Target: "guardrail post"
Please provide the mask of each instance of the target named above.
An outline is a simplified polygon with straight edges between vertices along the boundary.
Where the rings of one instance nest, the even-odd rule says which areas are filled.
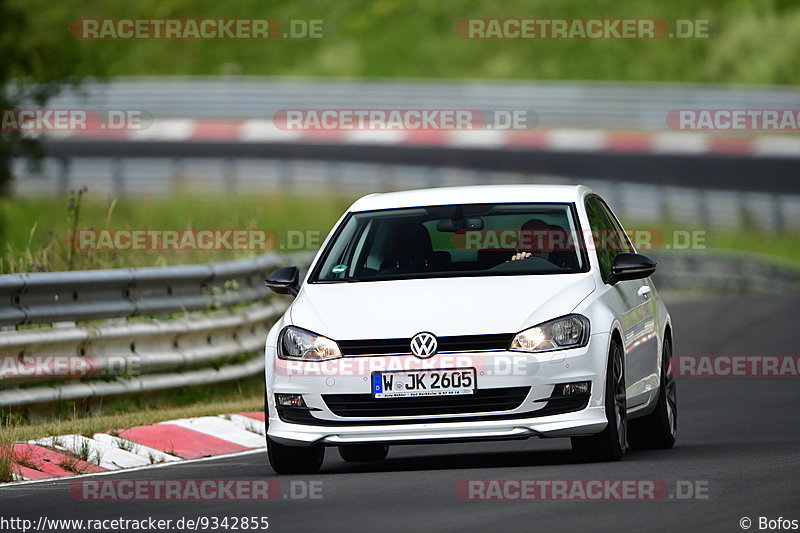
[[[342,186],[344,172],[342,171],[343,163],[332,161],[325,164],[325,179],[326,179],[328,188],[332,191],[336,191]]]
[[[112,190],[114,194],[118,196],[124,194],[125,184],[123,166],[123,162],[121,158],[115,157],[112,162]]]
[[[291,165],[289,161],[285,159],[281,159],[278,161],[279,175],[279,187],[283,192],[287,192],[291,189],[292,176],[292,172]]]
[[[228,191],[236,191],[238,186],[237,173],[237,160],[232,158],[225,158],[223,162],[224,181]]]
[[[69,192],[70,174],[70,169],[71,163],[67,157],[59,158],[60,168],[59,166],[58,183],[58,190],[60,195],[65,195]]]
[[[437,187],[441,186],[443,181],[441,171],[438,167],[431,166],[427,166],[425,171],[426,187]]]
[[[785,230],[786,226],[783,211],[783,204],[779,195],[775,194],[771,197],[772,209],[772,217],[773,219],[772,224],[774,232],[781,232]]]
[[[702,189],[697,189],[698,205],[698,212],[700,225],[703,227],[710,227],[710,218],[708,208],[709,203],[708,198],[709,195],[707,190]]]
[[[172,188],[174,193],[178,193],[183,187],[185,180],[185,171],[184,162],[182,158],[174,158],[172,161]]]
[[[660,212],[660,220],[670,222],[672,219],[671,210],[670,212],[669,192],[668,187],[661,185],[656,193],[658,196],[658,201]]]

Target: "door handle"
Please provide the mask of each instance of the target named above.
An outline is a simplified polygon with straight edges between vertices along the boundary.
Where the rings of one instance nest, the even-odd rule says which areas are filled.
[[[646,285],[644,285],[639,288],[638,292],[637,292],[639,296],[646,298],[648,297],[651,291],[651,287]]]

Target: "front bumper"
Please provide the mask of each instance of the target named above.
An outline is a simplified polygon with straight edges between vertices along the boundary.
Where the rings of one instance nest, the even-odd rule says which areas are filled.
[[[439,423],[411,424],[380,426],[348,426],[331,428],[301,425],[270,418],[268,434],[274,441],[288,445],[299,445],[306,446],[321,442],[327,445],[333,445],[363,443],[376,443],[405,444],[434,441],[447,441],[495,440],[534,437],[560,437],[595,434],[603,430],[607,423],[604,407],[590,407],[578,412],[532,419],[486,421],[478,422],[457,422],[455,418],[451,421]]]
[[[392,443],[441,442],[539,437],[563,437],[595,434],[603,430],[607,424],[603,397],[608,341],[608,334],[594,334],[586,347],[539,354],[523,354],[515,352],[494,352],[438,354],[424,362],[411,356],[385,356],[349,357],[320,364],[277,360],[274,347],[267,347],[268,436],[277,442],[289,445],[306,446],[318,443],[329,445],[364,443]],[[454,414],[428,414],[385,416],[338,416],[328,405],[332,396],[363,395],[369,392],[371,372],[378,371],[421,368],[424,363],[424,368],[476,368],[478,390],[528,388],[523,400],[513,408],[492,411],[484,410]],[[558,383],[591,381],[591,393],[581,402],[548,401]],[[307,408],[276,408],[274,395],[279,393],[302,395]]]

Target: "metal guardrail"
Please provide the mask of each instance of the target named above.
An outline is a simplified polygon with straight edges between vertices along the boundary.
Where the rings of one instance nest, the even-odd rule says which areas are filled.
[[[285,264],[286,257],[275,254],[215,264],[129,269],[0,275],[0,295],[5,303],[0,308],[0,361],[4,362],[0,376],[0,407],[45,405],[60,401],[83,400],[125,394],[135,394],[224,382],[257,375],[264,370],[263,344],[269,328],[286,308],[286,299],[265,299],[270,293],[262,281],[269,272]],[[79,358],[92,371],[81,379],[71,373],[29,372],[25,364],[49,356]],[[308,261],[308,256],[294,256],[291,261],[302,264]],[[151,317],[184,313],[183,317],[156,319]],[[26,328],[32,324],[53,326]]]
[[[192,191],[249,194],[280,193],[298,195],[355,195],[377,192],[458,185],[534,183],[565,184],[583,183],[602,195],[622,218],[637,224],[659,224],[664,221],[700,227],[739,228],[749,224],[763,231],[800,231],[800,194],[777,193],[766,190],[754,191],[726,191],[705,187],[703,180],[683,187],[670,183],[630,183],[600,178],[588,168],[583,176],[574,178],[531,171],[520,172],[496,171],[416,165],[374,164],[339,161],[281,160],[262,159],[254,160],[191,160],[182,165],[171,165],[164,161],[127,159],[117,161],[82,158],[73,162],[71,179],[51,166],[40,176],[16,180],[15,189],[21,195],[47,195],[87,185],[94,195],[153,194],[169,194],[185,190],[186,183],[191,183]],[[761,173],[773,167],[762,164]],[[760,187],[764,179],[752,184]]]
[[[599,127],[605,129],[665,129],[665,117],[670,110],[688,108],[737,109],[800,108],[800,89],[788,86],[703,85],[697,84],[551,81],[421,80],[408,81],[386,80],[353,80],[330,78],[213,77],[122,77],[107,84],[89,83],[78,92],[66,93],[52,100],[49,105],[53,109],[83,108],[90,102],[92,109],[121,109],[142,110],[160,118],[170,117],[189,118],[268,118],[280,109],[333,108],[385,109],[390,108],[452,108],[489,110],[518,109],[532,110],[538,115],[540,127],[567,126]]]
[[[222,365],[243,354],[262,351],[269,324],[285,310],[285,302],[281,300],[252,306],[236,311],[204,316],[200,315],[170,320],[128,321],[115,321],[94,325],[84,325],[65,328],[43,328],[5,332],[0,337],[0,354],[8,354],[23,363],[28,359],[48,354],[69,355],[86,358],[86,364],[91,366],[91,376],[112,377],[122,375],[138,375],[189,369],[212,364]],[[23,365],[14,372],[3,372],[0,383],[11,386],[47,381],[64,381],[72,378],[67,374],[38,376],[26,371]]]
[[[0,275],[0,326],[32,324],[154,315],[223,308],[264,299],[269,294],[262,281],[267,273],[282,263],[279,255],[267,255],[216,264],[89,271]]]
[[[659,289],[691,291],[720,291],[731,294],[746,292],[753,292],[771,294],[785,294],[791,292],[800,292],[800,269],[796,264],[756,254],[728,251],[674,251],[670,252],[646,253],[658,261],[659,265],[653,280]]]
[[[110,381],[77,382],[53,387],[42,387],[6,390],[0,390],[0,407],[27,406],[88,399],[110,397],[119,395],[143,393],[222,383],[254,376],[264,371],[264,358],[256,357],[245,363],[225,366],[218,369],[208,368],[179,373],[154,374]]]

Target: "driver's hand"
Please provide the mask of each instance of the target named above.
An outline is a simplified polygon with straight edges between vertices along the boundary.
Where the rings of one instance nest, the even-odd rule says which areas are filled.
[[[532,254],[528,252],[519,252],[515,254],[511,257],[512,261],[516,260],[520,260],[528,258],[532,256]]]

